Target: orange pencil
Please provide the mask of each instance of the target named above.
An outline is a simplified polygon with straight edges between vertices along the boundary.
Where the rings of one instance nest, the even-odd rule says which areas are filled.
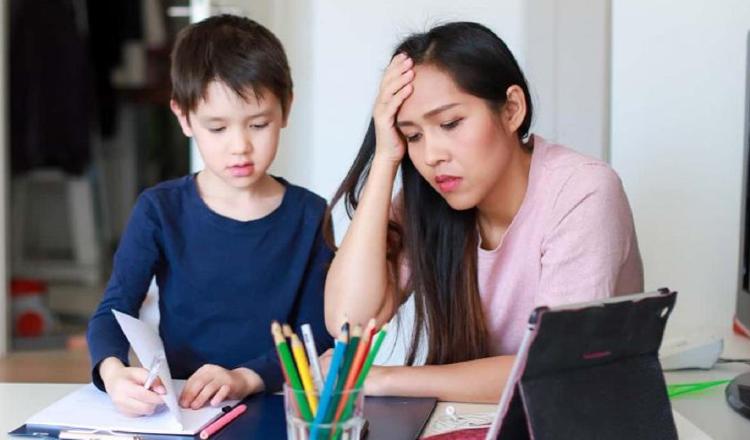
[[[369,322],[363,333],[363,337],[359,344],[357,351],[352,362],[351,367],[343,388],[344,392],[353,388],[369,351],[371,337],[375,328],[376,319],[372,318]],[[340,400],[332,423],[335,425],[339,420],[350,398],[345,397]]]

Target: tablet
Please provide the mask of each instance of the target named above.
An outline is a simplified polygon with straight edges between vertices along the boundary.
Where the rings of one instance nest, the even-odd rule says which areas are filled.
[[[654,292],[615,297],[604,300],[554,307],[539,307],[533,312],[514,364],[500,399],[497,413],[485,439],[510,438],[559,439],[567,438],[646,439],[676,439],[677,435],[658,354],[666,322],[675,304],[676,292],[664,288]]]

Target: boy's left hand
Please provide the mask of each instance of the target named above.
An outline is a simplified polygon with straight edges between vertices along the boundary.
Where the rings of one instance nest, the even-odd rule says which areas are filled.
[[[179,399],[179,404],[184,408],[198,409],[206,405],[209,401],[212,406],[217,406],[227,399],[242,399],[248,395],[263,390],[263,382],[258,374],[247,368],[240,368],[229,370],[217,365],[207,364],[197,370],[187,381]]]

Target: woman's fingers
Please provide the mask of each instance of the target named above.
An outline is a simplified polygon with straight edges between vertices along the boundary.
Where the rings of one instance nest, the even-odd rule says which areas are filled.
[[[413,65],[413,61],[409,57],[402,53],[394,57],[394,58],[386,69],[381,80],[380,93],[389,90],[388,86],[396,80],[402,75],[410,70]]]

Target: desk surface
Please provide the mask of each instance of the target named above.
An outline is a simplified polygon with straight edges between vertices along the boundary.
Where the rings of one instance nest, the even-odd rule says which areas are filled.
[[[688,394],[672,399],[672,407],[689,420],[697,427],[714,439],[750,439],[750,420],[743,417],[730,408],[725,399],[724,386],[718,386],[705,391],[694,394]],[[733,379],[737,375],[750,371],[750,366],[743,364],[719,364],[711,370],[705,371],[696,370],[675,372],[669,372],[665,374],[667,384],[699,382],[703,381]],[[728,358],[750,358],[750,343],[748,339],[733,335],[724,337],[725,346],[722,356]]]
[[[744,418],[735,412],[727,405],[724,395],[724,387],[717,387],[697,394],[681,396],[672,400],[673,408],[693,424],[712,438],[724,440],[740,439],[745,440],[750,438],[750,420]],[[40,384],[18,383],[0,383],[0,438],[7,438],[7,432],[23,424],[26,419],[41,409],[76,389],[81,384]],[[730,379],[741,373],[750,371],[750,366],[739,364],[723,364],[709,371],[691,371],[666,373],[667,383],[693,382],[711,380]],[[725,357],[750,357],[750,342],[736,337],[726,337],[725,342]],[[458,412],[471,413],[491,412],[495,405],[454,404]],[[439,416],[443,414],[448,403],[443,402],[438,405],[428,427],[432,427]]]

